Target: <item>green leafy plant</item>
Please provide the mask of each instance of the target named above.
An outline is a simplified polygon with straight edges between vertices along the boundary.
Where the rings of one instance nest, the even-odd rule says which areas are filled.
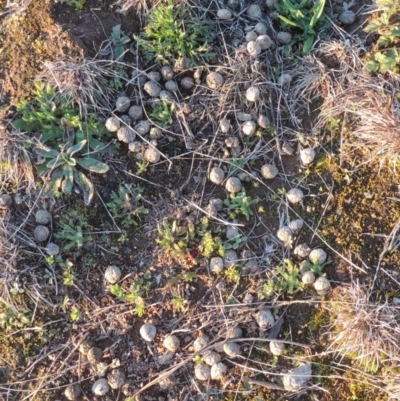
[[[303,284],[300,278],[300,269],[295,266],[295,264],[288,259],[286,259],[283,266],[278,266],[276,269],[278,274],[267,282],[264,286],[261,292],[266,298],[272,296],[276,292],[287,292],[291,294],[296,291],[303,288]]]
[[[156,239],[156,242],[160,244],[169,252],[176,257],[182,257],[187,255],[189,248],[189,240],[193,239],[195,235],[195,228],[193,224],[189,224],[187,231],[185,232],[178,226],[176,221],[173,221],[171,227],[165,219],[158,227],[158,232],[159,238]]]
[[[229,213],[230,218],[235,219],[239,213],[246,217],[248,221],[253,214],[251,206],[258,203],[259,199],[251,199],[251,197],[246,195],[246,192],[244,188],[242,188],[241,192],[237,193],[238,194],[232,193],[230,194],[230,198],[224,200],[224,205],[228,207]]]
[[[323,270],[328,264],[332,263],[332,260],[328,260],[327,262],[321,264],[317,261],[314,263],[310,263],[312,262],[305,261],[301,263],[301,267],[311,271],[316,275],[319,276],[324,276],[325,274]]]
[[[56,0],[56,3],[65,3],[70,6],[74,7],[77,11],[79,11],[83,10],[85,3],[86,0]]]
[[[275,4],[276,9],[278,10],[280,19],[284,28],[289,27],[301,32],[295,33],[290,46],[298,42],[302,43],[302,53],[308,53],[311,49],[314,43],[316,36],[323,37],[323,33],[329,26],[329,21],[323,16],[326,0],[300,0],[295,2],[295,4],[290,0],[282,0]]]
[[[9,307],[0,304],[1,309],[0,310],[0,327],[3,331],[7,333],[12,331],[16,329],[20,329],[27,326],[31,324],[31,318],[27,315],[31,312],[27,309],[24,309],[20,311],[15,310]]]
[[[235,281],[233,282],[239,281],[241,276],[240,271],[240,267],[238,266],[232,266],[225,270],[225,274],[226,278],[230,281]]]
[[[61,230],[54,234],[55,238],[62,240],[64,244],[62,249],[67,252],[73,248],[81,249],[85,243],[93,241],[90,235],[85,235],[81,226],[77,226],[62,222],[61,221],[60,226]]]
[[[112,200],[106,204],[114,218],[122,221],[121,225],[125,228],[138,225],[137,221],[142,215],[147,214],[148,210],[143,206],[138,204],[142,198],[141,191],[142,193],[141,187],[132,188],[128,188],[122,185],[120,185],[118,190],[118,194],[112,190],[111,196]]]
[[[193,59],[197,59],[201,56],[207,58],[212,55],[207,50],[212,39],[210,26],[202,19],[191,14],[188,8],[183,5],[175,6],[173,0],[168,0],[166,4],[160,4],[155,7],[151,13],[147,24],[142,34],[138,37],[136,37],[139,47],[143,52],[148,61],[155,59],[160,62],[165,63],[171,62],[180,57],[187,57]]]
[[[64,145],[60,146],[60,151],[52,149],[40,144],[34,149],[35,153],[41,156],[45,159],[51,159],[46,163],[47,173],[50,178],[45,184],[44,195],[49,197],[59,195],[60,192],[70,196],[74,182],[79,186],[83,193],[85,204],[89,205],[93,198],[94,192],[94,186],[88,177],[76,168],[77,165],[92,172],[103,174],[109,170],[108,165],[94,158],[88,157],[84,157],[78,154],[86,145],[87,141],[83,140],[72,146],[73,140],[72,138]]]
[[[14,121],[14,126],[29,134],[36,134],[42,143],[51,146],[59,143],[68,132],[74,132],[76,142],[87,140],[88,146],[91,150],[100,152],[106,149],[113,150],[111,146],[107,147],[105,143],[99,139],[101,135],[107,134],[103,126],[92,116],[83,121],[79,116],[79,108],[73,105],[62,97],[58,97],[56,92],[50,86],[40,82],[35,82],[31,100],[21,100],[17,105],[17,111],[21,114],[21,118]]]
[[[203,238],[199,246],[200,251],[204,257],[209,258],[213,256],[213,255],[217,255],[223,257],[225,253],[225,248],[220,237],[214,235],[210,230],[203,234]]]
[[[146,172],[147,168],[148,168],[149,164],[148,162],[143,161],[141,162],[136,162],[138,169],[136,173],[136,174],[140,176],[141,175]]]
[[[400,4],[398,0],[376,0],[376,7],[383,12],[378,16],[374,16],[364,30],[370,33],[378,33],[380,36],[376,46],[371,55],[371,59],[366,65],[366,69],[370,72],[379,72],[384,73],[388,71],[399,73],[400,59],[399,53],[400,37],[400,26],[398,18],[400,10]]]
[[[228,240],[223,243],[223,247],[225,250],[234,249],[232,250],[237,250],[242,244],[246,242],[248,238],[245,236],[241,236],[243,235],[239,234],[236,236]]]
[[[72,322],[77,322],[81,319],[82,315],[82,314],[76,307],[72,307],[71,310],[70,314],[70,318]]]
[[[111,39],[112,43],[114,47],[114,60],[117,60],[122,61],[123,59],[123,55],[125,51],[125,45],[130,42],[130,40],[128,36],[124,35],[121,29],[121,24],[117,25],[112,28]]]
[[[171,302],[174,308],[175,309],[183,313],[185,310],[187,301],[182,297],[179,294],[173,293]]]
[[[133,282],[129,290],[123,289],[120,285],[116,284],[110,287],[110,292],[119,300],[125,302],[131,302],[135,304],[134,313],[140,317],[144,316],[146,305],[143,296],[145,292],[149,290],[151,286],[150,279],[151,281],[151,273],[146,273],[143,278],[141,278]]]
[[[166,102],[162,101],[158,101],[153,104],[152,110],[149,114],[150,117],[161,126],[165,126],[167,124],[172,124],[173,120],[172,115],[175,110],[175,105],[173,104],[169,104]]]

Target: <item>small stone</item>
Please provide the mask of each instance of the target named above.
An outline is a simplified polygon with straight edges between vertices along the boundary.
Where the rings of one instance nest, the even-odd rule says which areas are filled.
[[[129,98],[125,96],[120,96],[122,97],[118,97],[116,103],[115,107],[117,112],[125,113],[129,108],[130,106],[130,100]]]
[[[187,57],[181,57],[177,59],[174,65],[174,70],[176,71],[180,71],[187,70],[189,67],[190,69],[191,61],[188,57]]]
[[[203,357],[203,362],[210,366],[212,366],[220,362],[221,361],[221,357],[220,354],[214,351],[209,351],[211,352],[207,352]]]
[[[208,345],[210,340],[209,340],[208,336],[204,335],[197,337],[193,343],[193,347],[196,352],[198,352],[204,348]]]
[[[291,80],[292,80],[292,76],[291,75],[287,73],[283,73],[278,79],[277,84],[281,86],[290,84]]]
[[[192,89],[194,85],[194,80],[190,77],[184,77],[180,82],[182,88],[188,90],[188,89]]]
[[[209,380],[210,376],[210,368],[207,364],[201,363],[200,363],[195,366],[195,375],[198,380],[203,381]]]
[[[105,125],[106,129],[110,132],[117,132],[120,127],[120,120],[116,117],[111,117],[107,119]]]
[[[243,122],[247,121],[251,121],[252,119],[252,118],[251,114],[242,112],[237,112],[236,115],[237,120]]]
[[[260,89],[257,87],[252,86],[246,90],[246,99],[251,102],[254,102],[258,100],[260,96]]]
[[[178,337],[174,335],[170,335],[164,338],[163,344],[166,349],[172,352],[176,352],[179,348],[180,344],[180,341]]]
[[[223,349],[226,354],[230,357],[234,358],[235,357],[240,356],[241,352],[240,351],[240,346],[234,342],[228,342],[224,344]]]
[[[121,276],[121,271],[119,267],[112,265],[107,268],[104,274],[104,276],[107,282],[111,283],[109,284],[114,284],[118,282],[120,280]]]
[[[257,126],[257,124],[253,121],[246,121],[242,126],[241,128],[243,133],[247,136],[251,136],[252,135],[256,132]]]
[[[304,223],[302,219],[297,219],[292,221],[291,221],[288,226],[293,233],[295,235],[299,233],[302,228]]]
[[[80,384],[75,383],[68,386],[67,387],[64,394],[67,399],[72,401],[74,400],[78,400],[80,395],[81,395],[81,389],[79,385]]]
[[[266,165],[262,166],[261,171],[262,176],[267,179],[272,179],[276,177],[278,175],[279,171],[277,167],[275,165],[271,164],[264,164]]]
[[[149,137],[152,140],[161,139],[163,135],[160,129],[156,127],[152,127],[150,130]]]
[[[118,369],[114,369],[107,377],[108,383],[111,388],[114,389],[118,389],[122,387],[125,382],[126,378],[124,373],[120,370]]]
[[[46,210],[38,210],[35,215],[35,220],[37,224],[45,225],[50,223],[52,218],[51,214]]]
[[[46,241],[50,234],[50,233],[49,229],[46,226],[40,225],[34,229],[34,237],[38,242],[42,242]]]
[[[167,66],[163,66],[165,67],[162,67],[161,72],[162,77],[165,81],[172,80],[174,76],[174,73],[171,67]]]
[[[215,257],[211,258],[209,266],[211,272],[215,273],[219,273],[223,271],[224,265],[223,259],[220,257]]]
[[[226,138],[225,143],[225,145],[229,148],[236,148],[241,145],[238,138],[233,136],[231,137]]]
[[[210,181],[217,185],[221,185],[223,182],[225,178],[225,174],[221,167],[213,167],[210,172],[210,176],[209,177]]]
[[[132,120],[133,121],[137,121],[143,118],[143,110],[141,106],[133,106],[129,108],[129,113],[128,111],[129,116]]]
[[[271,38],[267,35],[261,35],[257,37],[256,42],[256,43],[260,46],[261,50],[265,50],[269,49],[273,47],[274,43]]]
[[[234,10],[235,9],[239,6],[240,2],[240,0],[228,0],[227,3],[228,7]]]
[[[171,102],[170,103],[174,102],[174,97],[171,92],[170,92],[166,90],[162,90],[160,93],[159,98],[160,96],[160,100],[167,102]]]
[[[130,127],[126,126],[122,126],[117,132],[117,136],[118,140],[124,143],[129,143],[134,142],[134,141],[136,137],[136,133]]]
[[[353,11],[349,10],[344,10],[339,16],[339,21],[346,25],[353,24],[356,19],[356,15]]]
[[[219,9],[217,12],[217,16],[219,19],[226,20],[230,19],[232,17],[232,13],[227,9]]]
[[[159,151],[157,149],[150,147],[145,150],[144,156],[144,160],[150,163],[157,163],[160,159],[161,155]]]
[[[229,268],[234,266],[237,264],[238,260],[238,256],[235,250],[227,250],[224,255],[223,259],[225,268]]]
[[[144,135],[148,134],[151,128],[151,127],[150,123],[146,120],[143,120],[139,122],[139,123],[135,125],[135,129],[140,135]]]
[[[103,357],[103,353],[101,349],[97,347],[94,347],[90,348],[86,356],[89,362],[94,365],[100,362],[102,362],[101,361]]]
[[[144,88],[144,89],[150,96],[154,97],[158,97],[161,91],[161,87],[155,82],[153,81],[149,81],[145,83]]]
[[[277,4],[279,0],[266,0],[266,6],[271,9],[274,9],[275,8],[275,4]]]
[[[308,165],[312,163],[314,161],[316,154],[315,150],[311,148],[305,148],[300,151],[300,158],[303,164]]]
[[[309,255],[309,259],[313,264],[317,264],[321,265],[322,264],[327,260],[327,256],[326,252],[322,249],[321,248],[317,248],[313,250],[312,250]]]
[[[301,203],[302,203],[304,196],[303,192],[299,189],[297,188],[293,188],[287,192],[286,196],[289,202],[294,204]]]
[[[216,89],[224,84],[224,80],[222,76],[222,75],[216,72],[212,72],[207,75],[206,80],[208,87],[212,89]]]
[[[231,226],[227,228],[226,235],[227,239],[230,240],[235,238],[239,236],[239,232],[238,228],[234,226]]]
[[[92,392],[96,395],[101,396],[105,395],[109,390],[109,386],[108,383],[106,379],[102,378],[103,379],[99,379],[93,384],[92,388]]]
[[[134,141],[134,142],[129,143],[129,151],[134,152],[136,153],[141,151],[143,146],[142,142],[138,141]]]
[[[47,255],[51,256],[55,256],[59,254],[60,249],[59,246],[54,243],[50,242],[46,245],[46,246],[45,250],[47,254]]]
[[[309,285],[314,284],[314,283],[316,279],[314,273],[311,271],[306,270],[302,275],[302,283],[306,285]]]
[[[0,194],[0,209],[7,209],[11,207],[12,205],[12,198],[10,195],[6,194],[2,194],[1,196]],[[48,224],[46,223],[40,223],[43,224]]]
[[[294,236],[292,231],[288,226],[284,226],[277,231],[277,238],[283,242],[285,246],[291,246]]]
[[[214,205],[217,211],[222,211],[224,205],[222,199],[218,198],[212,198],[209,203],[211,204],[209,205]]]
[[[161,79],[161,74],[159,72],[155,71],[152,71],[148,73],[148,78],[153,81],[159,82]]]
[[[247,15],[249,19],[253,20],[257,20],[261,18],[262,16],[262,11],[259,5],[255,4],[252,4],[247,10]]]
[[[311,363],[306,363],[291,370],[283,376],[282,382],[285,390],[294,392],[298,391],[304,387],[310,379],[312,374],[311,367]]]
[[[280,31],[277,35],[277,41],[281,44],[285,45],[290,43],[292,39],[292,35],[288,32]]]
[[[231,193],[239,193],[242,187],[241,181],[236,177],[231,177],[227,179],[225,186],[226,190]]]
[[[294,153],[294,150],[292,146],[288,141],[284,141],[281,148],[282,152],[282,154],[291,155]]]
[[[220,362],[216,364],[214,364],[211,368],[211,370],[210,375],[212,380],[219,380],[224,379],[228,370],[226,365],[221,362]]]
[[[210,215],[214,217],[218,216],[218,211],[215,206],[216,205],[210,204],[206,206],[206,212]]]
[[[283,354],[285,349],[285,344],[280,342],[274,341],[270,341],[270,343],[269,345],[271,353],[275,356],[279,356]]]
[[[270,124],[270,122],[269,118],[265,115],[261,115],[263,114],[259,115],[257,122],[259,126],[265,129],[269,128]]]
[[[93,347],[93,343],[91,341],[85,340],[81,342],[79,346],[79,351],[82,355],[86,356],[91,348]]]
[[[167,81],[166,81],[164,86],[166,87],[164,88],[171,92],[175,92],[179,90],[178,86],[175,81],[171,80]]]
[[[294,254],[298,256],[300,258],[307,258],[310,253],[311,249],[306,243],[302,243],[304,244],[297,245],[295,249],[294,250]]]
[[[264,23],[260,22],[256,24],[254,28],[256,32],[260,35],[265,35],[267,32],[267,27]]]
[[[256,32],[252,31],[251,31],[247,33],[245,38],[247,43],[254,41],[256,41],[256,40],[258,36]]]
[[[263,309],[258,312],[256,319],[257,323],[261,329],[267,329],[273,326],[275,322],[274,318],[270,310],[267,309]]]
[[[325,277],[318,277],[314,283],[314,287],[318,294],[322,296],[323,296],[329,293],[331,286],[330,288],[330,283],[328,279]]]
[[[259,44],[255,41],[249,41],[247,45],[247,50],[250,56],[254,57],[258,56],[261,52],[261,48]]]
[[[157,331],[155,326],[151,324],[145,324],[141,326],[140,330],[140,334],[143,339],[148,342],[152,342],[154,340]]]
[[[227,119],[221,119],[219,122],[219,127],[222,133],[228,133],[231,127],[230,121]]]
[[[161,365],[167,365],[171,363],[173,361],[174,355],[173,353],[168,353],[164,355],[161,355],[158,359],[158,363]]]
[[[236,326],[234,327],[233,327],[228,330],[227,337],[229,339],[241,338],[243,335],[242,329],[240,327]]]

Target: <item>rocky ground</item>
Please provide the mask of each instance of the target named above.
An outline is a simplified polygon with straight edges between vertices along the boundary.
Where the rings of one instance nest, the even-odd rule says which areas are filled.
[[[316,1],[322,5],[314,34],[303,35],[300,28],[281,25],[282,2],[183,2],[179,5],[135,1],[103,2],[77,0],[58,3],[32,1],[14,2],[0,1],[0,242],[0,399],[9,400],[289,400],[399,400],[399,241],[400,213],[398,172],[399,132],[398,73],[369,73],[364,70],[380,36],[366,32],[365,26],[379,15],[369,2]],[[310,10],[315,2],[304,2],[302,10]],[[179,24],[165,23],[171,14]]]

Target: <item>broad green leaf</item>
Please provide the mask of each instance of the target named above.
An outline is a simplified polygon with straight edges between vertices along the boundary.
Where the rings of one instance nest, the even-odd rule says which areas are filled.
[[[289,25],[299,28],[301,28],[301,26],[297,24],[297,23],[290,20],[282,15],[279,15],[279,18],[284,22]]]
[[[56,150],[52,149],[46,149],[37,147],[33,150],[36,154],[45,158],[57,158],[59,154],[60,153]]]
[[[380,62],[380,70],[383,74],[384,73],[390,70],[394,70],[398,61],[398,54],[396,50],[392,49],[386,52],[386,54],[380,53],[382,52],[377,52],[375,55],[375,59],[379,64]]]
[[[109,166],[108,165],[93,158],[87,157],[85,158],[81,158],[77,159],[78,164],[84,168],[92,172],[101,173],[105,173],[109,170]]]
[[[74,175],[75,181],[82,191],[84,196],[84,201],[85,205],[89,205],[91,202],[93,198],[94,194],[94,187],[92,183],[88,178],[88,177],[79,171],[75,170],[74,171]]]
[[[49,169],[56,168],[60,166],[66,162],[59,156],[49,161],[46,165],[47,168]]]
[[[84,147],[87,142],[85,139],[81,141],[70,147],[66,152],[68,156],[71,156],[80,151]]]
[[[312,18],[310,22],[310,26],[313,28],[322,15],[325,5],[326,0],[316,0],[315,4],[312,9],[313,14]]]
[[[379,30],[383,25],[380,20],[376,19],[374,20],[363,29],[367,32],[375,32]]]
[[[314,35],[309,35],[305,41],[304,40],[303,47],[303,53],[305,54],[309,53],[313,45],[314,41]]]
[[[73,184],[74,175],[73,174],[73,170],[71,166],[70,165],[66,165],[63,170],[64,174],[64,178],[62,182],[61,189],[64,194],[69,195],[70,195],[72,190]]]
[[[366,65],[365,67],[367,71],[371,72],[375,72],[379,71],[379,66],[381,65],[375,61],[369,61]]]

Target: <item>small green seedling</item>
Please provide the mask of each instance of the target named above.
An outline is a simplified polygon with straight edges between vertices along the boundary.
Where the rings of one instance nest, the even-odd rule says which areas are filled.
[[[325,274],[323,270],[328,264],[332,263],[332,260],[328,260],[327,262],[321,264],[316,261],[313,263],[306,261],[305,261],[301,263],[301,267],[308,270],[313,272],[315,275],[320,276],[325,276]]]
[[[301,33],[296,33],[290,45],[292,45],[298,42],[302,43],[302,53],[305,54],[310,52],[314,43],[316,36],[322,37],[324,33],[330,24],[323,15],[324,7],[325,9],[326,0],[299,0],[294,3],[290,0],[282,0],[274,5],[279,13],[279,17],[284,28],[290,27],[299,30]]]
[[[173,122],[172,116],[175,110],[175,105],[172,103],[170,104],[166,102],[162,101],[157,101],[159,102],[155,102],[149,115],[152,119],[162,127],[168,124],[172,124]]]
[[[251,206],[258,203],[259,199],[251,199],[251,197],[246,195],[245,189],[243,187],[240,193],[235,194],[233,193],[230,194],[230,198],[224,200],[224,205],[227,206],[230,212],[229,216],[233,219],[237,218],[237,214],[241,214],[245,216],[248,221],[253,214]]]
[[[181,313],[185,312],[186,308],[187,301],[182,297],[178,294],[174,293],[172,295],[172,299],[171,301],[174,308],[175,309],[178,311],[183,312]]]
[[[72,307],[70,315],[70,318],[72,322],[77,322],[81,319],[82,315],[80,311],[75,307]]]
[[[121,61],[123,60],[123,56],[125,51],[125,45],[130,42],[130,38],[129,37],[124,35],[121,29],[121,24],[117,25],[112,28],[111,39],[112,43],[114,47],[114,60]]]

